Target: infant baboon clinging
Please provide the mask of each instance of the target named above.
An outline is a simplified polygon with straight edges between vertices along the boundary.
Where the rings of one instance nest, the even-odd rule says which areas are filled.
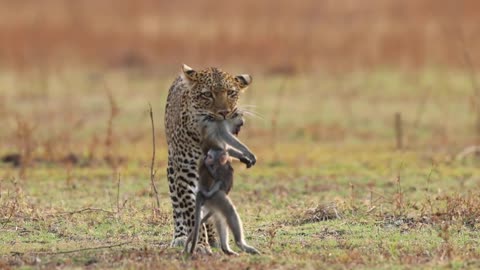
[[[185,252],[193,253],[197,244],[200,225],[204,223],[209,217],[213,215],[215,225],[219,234],[221,247],[224,253],[231,255],[236,254],[228,245],[228,232],[227,225],[232,231],[236,244],[244,251],[254,254],[259,253],[256,249],[246,244],[243,234],[243,227],[239,216],[233,204],[227,195],[233,184],[233,169],[230,163],[229,153],[244,163],[249,167],[255,164],[256,159],[249,149],[233,136],[233,133],[238,134],[243,121],[241,114],[236,114],[233,118],[225,120],[216,120],[207,117],[201,121],[202,145],[202,150],[205,156],[201,160],[199,166],[199,178],[198,191],[196,196],[195,219],[195,225],[187,240],[185,247]],[[201,220],[201,210],[204,205],[208,213]],[[188,245],[191,241],[191,247],[188,251]]]
[[[193,231],[189,236],[184,250],[191,254],[194,252],[198,238],[199,229],[201,224],[207,220],[210,216],[213,216],[215,225],[220,238],[220,245],[223,252],[229,255],[237,255],[237,253],[231,250],[228,244],[228,233],[227,224],[234,236],[235,242],[240,249],[248,253],[255,254],[260,254],[257,250],[246,243],[244,239],[243,228],[240,218],[232,202],[227,195],[233,184],[233,169],[231,166],[228,153],[224,150],[220,149],[210,149],[199,167],[199,189],[196,196],[195,223]],[[201,218],[201,211],[202,205],[206,208],[208,212],[202,220]],[[188,251],[188,245],[191,241],[191,247]]]

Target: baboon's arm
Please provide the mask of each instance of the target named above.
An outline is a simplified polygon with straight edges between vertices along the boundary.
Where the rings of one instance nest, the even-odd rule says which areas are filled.
[[[251,152],[249,148],[237,139],[232,133],[228,131],[226,125],[222,125],[221,130],[217,134],[221,140],[222,140],[227,144],[227,148],[230,155],[238,159],[249,167],[256,163],[256,159],[255,155]]]
[[[225,131],[224,130],[224,134],[223,138],[226,144],[227,144],[232,148],[237,149],[235,150],[239,151],[245,155],[249,158],[253,156],[254,158],[254,155],[246,145],[245,145],[236,138],[232,133]]]
[[[244,155],[244,154],[236,149],[228,147],[227,151],[229,155],[237,159],[241,162],[245,164],[246,164],[247,168],[249,168],[255,164],[256,160],[254,154],[253,156],[253,160],[252,160]]]
[[[222,181],[216,181],[210,190],[207,191],[202,189],[198,192],[201,192],[202,196],[206,199],[210,199],[215,193],[219,191],[222,185]]]

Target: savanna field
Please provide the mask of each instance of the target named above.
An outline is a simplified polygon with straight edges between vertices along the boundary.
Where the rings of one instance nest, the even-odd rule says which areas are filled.
[[[480,268],[480,220],[479,99],[476,67],[478,34],[474,1],[463,1],[453,11],[450,5],[434,5],[429,1],[408,1],[403,5],[373,0],[365,7],[349,1],[337,6],[325,0],[314,10],[315,3],[303,1],[294,7],[280,0],[276,12],[268,12],[271,7],[248,1],[234,15],[227,4],[196,6],[203,14],[212,9],[219,13],[207,20],[193,11],[180,12],[187,4],[140,0],[138,6],[123,0],[111,9],[108,1],[97,5],[78,0],[77,7],[64,1],[50,0],[41,5],[32,1],[4,3],[0,9],[1,64],[0,73],[0,269],[105,269],[343,269]],[[231,73],[251,73],[254,82],[240,98],[240,106],[250,112],[238,137],[257,155],[258,163],[249,169],[234,161],[235,181],[231,195],[244,224],[247,242],[261,250],[263,255],[228,257],[215,248],[212,256],[183,257],[182,248],[171,248],[173,220],[166,175],[167,151],[163,123],[167,91],[184,62],[198,69],[214,64]],[[149,103],[152,107],[155,130],[155,177],[159,206],[151,186],[152,134]],[[197,33],[189,27],[191,22],[204,29]]]

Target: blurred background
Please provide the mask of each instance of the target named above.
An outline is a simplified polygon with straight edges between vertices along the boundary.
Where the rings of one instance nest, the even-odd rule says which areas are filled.
[[[80,0],[2,0],[0,7],[0,66],[20,69],[36,66],[47,66],[98,65],[109,68],[141,68],[168,71],[178,68],[179,64],[186,62],[192,66],[234,66],[266,73],[282,73],[309,72],[321,69],[342,71],[387,66],[406,68],[418,68],[437,65],[463,67],[462,42],[468,48],[473,59],[477,59],[480,42],[480,25],[478,21],[480,2],[472,0],[451,1],[419,0],[395,1],[390,0],[344,1],[323,0],[275,1],[222,1],[104,0],[100,1]]]
[[[245,139],[265,155],[275,157],[270,150],[291,144],[308,148],[313,145],[370,143],[399,148],[445,151],[453,155],[465,147],[480,141],[480,119],[476,64],[480,61],[480,3],[474,0],[452,1],[418,0],[399,1],[377,0],[360,1],[350,0],[340,1],[322,0],[231,1],[73,0],[2,0],[0,7],[0,120],[3,124],[0,134],[0,152],[45,156],[50,160],[59,160],[73,152],[76,158],[110,155],[111,150],[145,159],[145,150],[150,147],[147,104],[153,105],[161,154],[166,154],[163,130],[163,112],[168,88],[179,72],[183,62],[199,70],[208,66],[217,66],[231,73],[251,73],[254,82],[240,102],[254,112],[244,133]]]

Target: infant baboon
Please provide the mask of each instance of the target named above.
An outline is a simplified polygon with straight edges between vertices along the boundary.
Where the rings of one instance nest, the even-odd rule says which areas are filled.
[[[199,170],[200,179],[199,180],[199,189],[196,197],[195,220],[194,228],[187,240],[184,251],[190,254],[194,252],[198,238],[200,225],[213,215],[215,225],[220,238],[220,245],[223,252],[229,255],[237,255],[237,253],[231,250],[228,244],[228,233],[227,224],[234,236],[235,242],[240,249],[248,253],[255,254],[260,254],[257,250],[246,243],[244,239],[243,228],[240,218],[232,202],[227,195],[231,188],[233,183],[233,169],[230,163],[228,152],[222,149],[211,149],[200,163]],[[201,211],[203,205],[209,211],[201,220]],[[191,247],[188,251],[188,243],[191,243]]]
[[[256,157],[247,147],[234,136],[238,134],[244,122],[243,115],[240,111],[235,111],[230,118],[223,120],[219,120],[209,116],[204,117],[200,122],[201,140],[201,146],[203,154],[205,154],[211,149],[226,149],[230,156],[238,159],[247,165],[247,169],[256,164]]]
[[[228,244],[228,231],[225,224],[225,221],[232,231],[237,245],[243,250],[249,253],[258,254],[259,252],[254,248],[249,246],[245,243],[241,221],[233,204],[227,195],[233,184],[233,169],[230,163],[230,159],[229,154],[244,163],[249,167],[253,166],[256,161],[255,155],[232,134],[238,134],[243,123],[243,119],[241,113],[236,113],[230,119],[222,120],[216,120],[210,117],[206,117],[201,121],[202,149],[204,156],[201,160],[199,166],[199,176],[198,191],[196,197],[195,220],[195,225],[187,240],[185,247],[185,252],[188,252],[188,243],[191,243],[191,247],[188,253],[192,254],[196,247],[200,227],[210,216],[214,215],[214,221],[220,237],[221,247],[225,254],[237,254],[231,250]],[[202,220],[201,218],[201,209],[204,204],[208,212]]]

